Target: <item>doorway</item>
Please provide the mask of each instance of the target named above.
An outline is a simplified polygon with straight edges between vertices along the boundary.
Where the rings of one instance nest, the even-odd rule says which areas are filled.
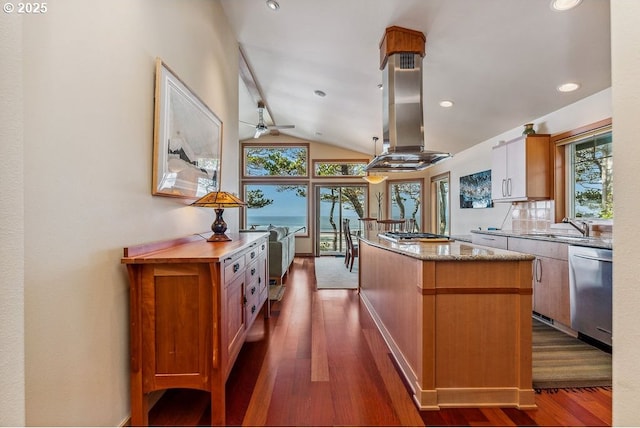
[[[359,219],[365,217],[365,207],[367,207],[367,185],[337,185],[329,186],[319,184],[316,188],[316,222],[315,252],[316,256],[339,255],[345,255],[346,243],[343,231],[343,220],[348,219],[351,232],[354,236],[359,234],[361,226]]]

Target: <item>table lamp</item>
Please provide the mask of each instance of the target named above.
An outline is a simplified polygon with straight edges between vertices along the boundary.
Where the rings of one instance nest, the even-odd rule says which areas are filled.
[[[235,208],[246,205],[246,204],[235,196],[227,192],[220,191],[218,192],[211,192],[202,197],[191,204],[193,206],[214,208],[216,214],[216,218],[212,224],[211,228],[214,234],[206,240],[210,242],[232,241],[225,233],[227,229],[227,225],[223,219],[223,213],[225,208]]]

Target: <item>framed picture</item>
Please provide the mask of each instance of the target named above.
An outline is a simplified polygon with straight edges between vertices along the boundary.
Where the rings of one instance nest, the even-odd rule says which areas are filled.
[[[493,203],[491,195],[491,170],[484,171],[460,177],[460,208],[486,208],[493,207]]]
[[[156,70],[153,165],[153,195],[195,199],[213,191],[218,191],[221,166],[222,122],[190,88],[179,79],[161,60],[156,59]]]

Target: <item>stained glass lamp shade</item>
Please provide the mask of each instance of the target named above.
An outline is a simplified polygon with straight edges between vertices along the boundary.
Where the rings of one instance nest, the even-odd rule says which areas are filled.
[[[216,218],[211,227],[213,234],[208,240],[209,242],[232,241],[225,233],[227,229],[227,225],[223,219],[223,213],[225,208],[236,208],[246,205],[245,203],[230,193],[220,191],[222,192],[211,192],[192,203],[191,206],[214,208],[216,214]]]

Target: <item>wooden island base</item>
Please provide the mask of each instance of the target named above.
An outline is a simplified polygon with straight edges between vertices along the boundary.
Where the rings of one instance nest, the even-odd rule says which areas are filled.
[[[519,409],[536,409],[532,382],[532,260],[522,255],[454,242],[443,244],[414,244],[425,247],[413,256],[396,251],[402,246],[361,238],[359,259],[360,291],[361,299],[375,321],[412,391],[415,402],[421,410],[434,410],[446,407],[515,407]]]

